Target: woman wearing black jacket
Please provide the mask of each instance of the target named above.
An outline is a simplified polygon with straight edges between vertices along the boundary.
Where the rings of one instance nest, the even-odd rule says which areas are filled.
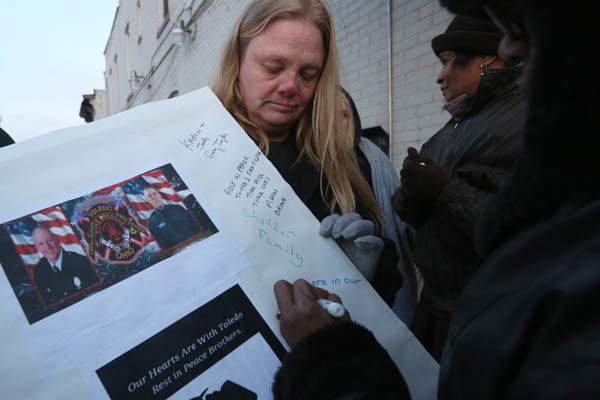
[[[474,244],[474,231],[483,204],[494,195],[505,181],[521,150],[526,106],[526,95],[518,80],[521,69],[501,60],[497,54],[502,34],[489,19],[458,15],[452,21],[445,32],[432,40],[432,48],[443,65],[438,81],[446,103],[444,107],[451,115],[451,120],[422,146],[420,153],[410,151],[401,171],[402,186],[394,198],[400,217],[415,228],[411,247],[415,263],[424,278],[424,286],[410,329],[431,354],[439,361],[446,337],[449,322],[457,300],[464,286],[481,261]]]

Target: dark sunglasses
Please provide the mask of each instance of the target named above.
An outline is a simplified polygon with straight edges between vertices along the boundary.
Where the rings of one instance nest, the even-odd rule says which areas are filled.
[[[514,6],[510,6],[508,1],[506,5],[492,5],[486,4],[481,6],[485,12],[499,29],[506,35],[515,40],[526,40],[526,33],[523,21],[517,10],[516,10]]]

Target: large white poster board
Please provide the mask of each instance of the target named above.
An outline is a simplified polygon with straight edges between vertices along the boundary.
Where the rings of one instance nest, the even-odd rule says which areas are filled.
[[[371,329],[401,369],[415,399],[435,398],[438,365],[383,302],[332,240],[319,237],[317,220],[209,90],[205,88],[175,99],[148,104],[83,127],[55,132],[0,150],[0,264],[0,375],[3,391],[11,398],[191,398],[221,391],[235,394],[239,398],[270,398],[270,383],[286,346],[279,333],[272,287],[275,280],[304,278],[341,296],[354,319]],[[63,268],[56,273],[52,259],[59,253]]]

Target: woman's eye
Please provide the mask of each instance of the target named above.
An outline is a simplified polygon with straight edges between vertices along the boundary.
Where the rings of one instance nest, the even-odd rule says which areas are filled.
[[[311,81],[315,79],[316,75],[314,74],[302,74],[302,78],[306,81]]]
[[[282,68],[274,66],[269,66],[265,65],[264,67],[267,72],[271,74],[276,74],[280,72]]]

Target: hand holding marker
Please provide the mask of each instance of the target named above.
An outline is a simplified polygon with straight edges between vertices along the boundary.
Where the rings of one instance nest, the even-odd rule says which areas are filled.
[[[329,315],[335,318],[340,318],[345,314],[346,310],[342,304],[325,299],[318,299],[317,302],[324,310],[328,312]]]
[[[333,318],[339,318],[345,315],[346,310],[342,304],[325,299],[317,299],[317,303]],[[281,312],[278,310],[276,314],[276,318],[280,320]]]

